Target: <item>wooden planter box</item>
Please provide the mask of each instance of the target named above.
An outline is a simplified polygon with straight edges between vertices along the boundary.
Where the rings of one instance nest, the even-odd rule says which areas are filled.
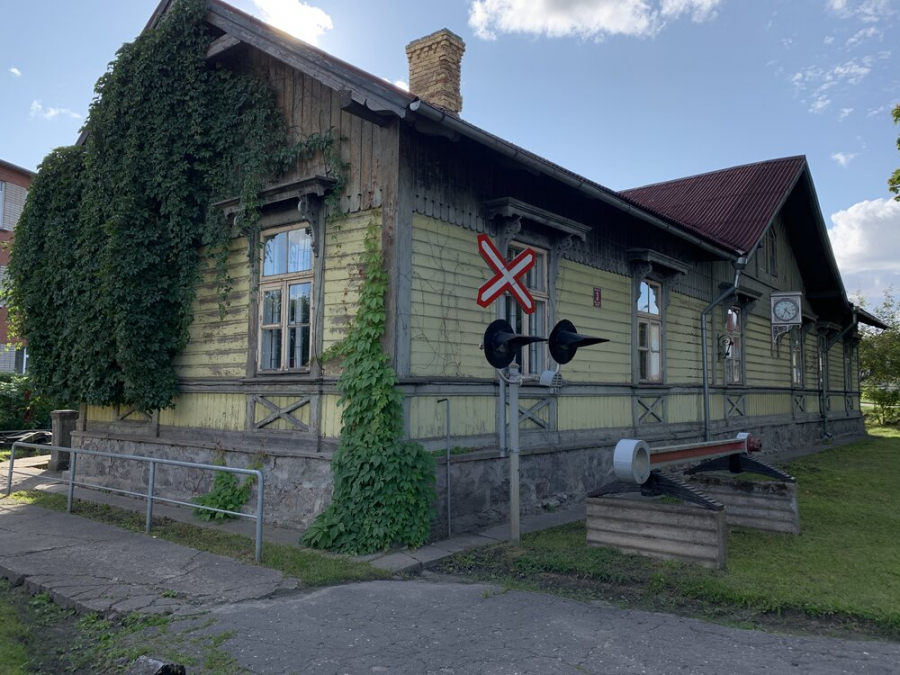
[[[730,476],[708,475],[689,476],[686,481],[711,498],[725,505],[726,521],[727,525],[793,534],[799,534],[800,529],[799,512],[796,494],[796,484],[777,481],[754,481],[743,478],[737,479]]]
[[[676,505],[661,503],[656,499],[633,494],[624,494],[589,498],[587,502],[587,546],[611,547],[626,553],[636,553],[656,558],[684,561],[718,569],[725,569],[727,553],[727,533],[724,511],[714,511],[691,505]]]

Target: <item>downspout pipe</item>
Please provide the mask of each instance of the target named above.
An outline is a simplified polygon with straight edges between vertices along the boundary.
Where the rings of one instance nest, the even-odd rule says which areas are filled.
[[[746,256],[742,256],[733,262],[735,273],[732,285],[724,290],[717,298],[700,313],[703,390],[704,414],[704,435],[705,441],[711,441],[710,420],[710,406],[709,367],[707,325],[707,317],[712,311],[727,299],[736,293],[742,273],[748,262]]]
[[[852,320],[837,336],[830,341],[826,342],[822,357],[824,374],[822,381],[821,401],[822,403],[820,413],[823,425],[823,435],[830,440],[833,436],[828,427],[828,411],[825,402],[828,395],[830,375],[830,369],[828,366],[828,353],[833,346],[842,340],[844,336],[857,326],[858,322],[857,308],[852,305]]]

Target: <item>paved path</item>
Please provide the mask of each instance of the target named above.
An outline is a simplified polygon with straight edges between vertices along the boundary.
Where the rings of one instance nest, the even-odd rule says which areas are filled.
[[[373,582],[314,590],[298,590],[296,582],[275,572],[62,513],[0,501],[0,575],[26,583],[33,591],[49,591],[58,601],[84,610],[193,612],[203,608],[218,620],[209,632],[236,631],[222,646],[254,674],[361,675],[374,673],[472,675],[640,674],[673,675],[813,674],[817,675],[898,673],[900,644],[783,636],[731,628],[660,614],[623,610],[598,603],[582,603],[540,594],[505,592],[494,586],[422,580]]]
[[[19,583],[24,583],[35,592],[47,592],[62,606],[73,606],[81,611],[114,612],[196,612],[225,601],[261,599],[277,592],[298,588],[297,582],[267,568],[245,565],[232,559],[210,554],[74,516],[25,505],[0,501],[0,575]]]

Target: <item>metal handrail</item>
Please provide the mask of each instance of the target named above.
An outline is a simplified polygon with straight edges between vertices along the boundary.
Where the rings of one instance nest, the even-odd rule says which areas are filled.
[[[154,502],[162,502],[185,506],[245,518],[256,519],[255,548],[255,560],[260,563],[263,535],[263,516],[264,476],[260,470],[238,468],[116,453],[22,442],[17,442],[12,445],[7,482],[7,496],[11,495],[16,448],[25,448],[63,452],[71,454],[68,480],[44,477],[47,481],[68,484],[67,505],[67,512],[71,514],[75,487],[87,487],[147,499],[145,532],[149,534],[151,530],[153,509]],[[154,495],[156,464],[255,476],[258,482],[256,514],[250,514],[180,501]],[[149,464],[148,489],[147,494],[76,481],[75,478],[78,455],[106,457],[115,459],[136,461]],[[31,475],[20,472],[21,475]]]

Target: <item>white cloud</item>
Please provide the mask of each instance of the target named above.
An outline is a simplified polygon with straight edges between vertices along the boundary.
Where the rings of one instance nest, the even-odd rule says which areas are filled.
[[[827,36],[823,39],[824,44],[831,44],[834,42],[835,38],[832,36]]]
[[[846,167],[854,158],[858,156],[858,153],[834,152],[831,157],[838,165],[842,167]]]
[[[15,77],[21,77],[22,75],[21,71],[16,67],[13,66],[8,69],[8,72],[12,74]]]
[[[820,114],[824,112],[831,104],[831,100],[827,96],[821,95],[814,100],[809,109],[809,112],[816,114]]]
[[[325,31],[333,29],[333,25],[331,17],[321,9],[307,4],[298,0],[251,0],[262,20],[279,29],[312,45],[317,45],[319,39]]]
[[[554,38],[561,37],[579,37],[583,39],[600,39],[609,35],[645,37],[653,36],[663,29],[668,21],[687,15],[695,22],[701,22],[714,18],[722,0],[472,0],[469,10],[469,24],[479,38],[494,40],[498,34],[520,33]]]
[[[409,85],[407,81],[400,79],[393,81],[394,86],[395,86],[408,92],[409,90]]]
[[[841,108],[839,118],[840,121],[842,121],[854,112],[855,108]]]
[[[876,38],[881,38],[884,32],[874,26],[871,26],[860,30],[848,39],[845,46],[851,48],[866,40]]]
[[[844,19],[856,18],[864,22],[875,22],[892,15],[894,11],[891,6],[891,0],[827,0],[826,7],[830,12]]]
[[[860,290],[872,306],[880,304],[882,292],[891,284],[900,289],[900,203],[892,199],[874,199],[860,202],[831,215],[833,226],[829,231],[833,249],[848,291]]]
[[[869,118],[875,117],[884,113],[889,110],[889,106],[885,105],[875,108],[871,109],[867,112],[866,117]]]
[[[37,99],[32,102],[30,109],[30,118],[39,118],[47,120],[52,120],[58,117],[67,117],[80,120],[84,116],[67,108],[46,107]]]

